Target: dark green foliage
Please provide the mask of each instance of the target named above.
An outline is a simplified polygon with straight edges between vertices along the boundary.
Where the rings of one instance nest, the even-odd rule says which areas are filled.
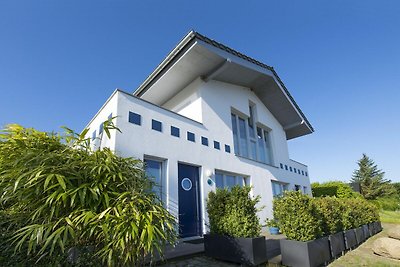
[[[365,153],[362,157],[358,162],[359,168],[353,172],[352,182],[360,183],[361,189],[361,193],[366,199],[371,200],[375,199],[379,197],[392,196],[396,194],[396,190],[394,186],[390,182],[390,181],[383,178],[385,173],[377,167],[373,160],[369,158]]]
[[[340,181],[329,181],[331,182],[320,183],[316,182],[311,184],[312,192],[313,196],[316,197],[330,196],[340,198],[355,198],[360,197],[360,193],[354,192],[350,185]]]
[[[257,210],[256,206],[259,201],[259,197],[252,199],[250,196],[251,187],[244,187],[234,186],[231,190],[225,189],[219,189],[215,192],[210,192],[208,196],[207,209],[209,220],[210,232],[213,234],[225,235],[233,237],[256,237],[260,235],[261,227],[257,214]]]
[[[274,198],[273,204],[274,218],[279,221],[279,227],[282,233],[285,234],[287,238],[291,240],[306,241],[312,240],[323,236],[322,219],[316,206],[312,199],[307,195],[305,195],[298,191],[285,191],[282,197]]]
[[[0,137],[0,177],[1,209],[14,211],[10,222],[12,237],[12,245],[18,253],[23,252],[29,257],[38,258],[47,255],[64,255],[69,248],[78,247],[93,246],[97,256],[109,265],[128,264],[140,264],[145,256],[161,250],[164,244],[174,242],[176,238],[175,225],[175,218],[169,214],[151,191],[152,181],[145,177],[142,162],[132,158],[120,158],[107,148],[91,151],[90,146],[90,139],[85,137],[87,130],[79,135],[68,130],[66,136],[41,132],[16,125],[9,125]],[[109,136],[109,130],[115,129],[110,121],[104,124],[104,132]]]
[[[339,199],[332,197],[312,198],[299,192],[288,191],[281,197],[275,199],[273,204],[274,210],[274,216],[278,221],[281,232],[286,235],[288,239],[302,241],[306,241],[315,239],[325,235],[336,233],[340,231],[358,227],[365,224],[379,220],[379,214],[376,206],[361,198],[345,198]]]

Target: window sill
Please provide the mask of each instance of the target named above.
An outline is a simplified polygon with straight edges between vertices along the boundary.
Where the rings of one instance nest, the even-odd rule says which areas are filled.
[[[278,169],[280,168],[277,166],[272,165],[267,163],[256,160],[246,157],[235,154],[234,155],[240,158],[245,159],[250,161],[255,162],[268,166]]]

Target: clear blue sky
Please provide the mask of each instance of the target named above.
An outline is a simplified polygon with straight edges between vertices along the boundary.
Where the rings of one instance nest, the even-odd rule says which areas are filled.
[[[0,5],[0,125],[15,123],[48,131],[57,130],[62,124],[81,131],[116,87],[133,92],[137,87],[187,32],[193,29],[274,67],[277,71],[316,130],[314,134],[288,142],[291,158],[308,164],[312,182],[334,179],[348,180],[363,152],[368,154],[386,173],[386,178],[400,182],[400,1],[347,1],[205,1],[53,1],[35,1],[1,0]]]

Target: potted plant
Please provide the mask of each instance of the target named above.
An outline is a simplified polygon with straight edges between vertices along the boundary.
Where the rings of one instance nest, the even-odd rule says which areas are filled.
[[[265,236],[260,236],[261,230],[256,205],[259,201],[259,197],[251,198],[249,194],[251,189],[250,187],[244,187],[234,186],[231,190],[227,189],[219,189],[215,192],[210,192],[208,196],[207,207],[209,222],[210,233],[204,236],[205,255],[217,259],[234,262],[246,265],[256,265],[264,263],[267,261]]]
[[[299,192],[290,191],[292,192],[285,192],[283,196],[274,200],[274,217],[279,220],[280,230],[286,235],[287,239],[280,240],[280,244],[282,259],[282,264],[288,266],[318,266],[330,261],[331,256],[328,239],[327,237],[323,237],[322,218],[318,215],[319,213],[312,198]]]
[[[279,233],[279,225],[277,220],[275,219],[267,219],[266,221],[266,225],[268,228],[271,235],[278,235]]]

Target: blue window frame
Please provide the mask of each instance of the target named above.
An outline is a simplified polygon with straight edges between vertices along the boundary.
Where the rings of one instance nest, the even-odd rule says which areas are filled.
[[[195,142],[195,134],[191,132],[188,131],[187,134],[187,140],[190,141]]]
[[[140,125],[141,125],[141,115],[133,112],[129,112],[129,116],[128,121],[133,124]]]
[[[176,127],[172,126],[171,127],[171,135],[176,137],[180,137],[180,129]]]
[[[214,148],[220,150],[220,143],[218,141],[214,141]]]
[[[96,129],[92,134],[92,141],[94,141],[96,137]]]
[[[207,138],[203,136],[202,135],[201,140],[202,145],[208,146],[209,145],[208,142],[208,138]]]
[[[152,119],[152,129],[157,131],[162,132],[162,122]]]
[[[99,127],[99,134],[100,136],[103,132],[104,125],[102,122]]]
[[[285,170],[288,170],[288,166],[286,164],[285,166]]]
[[[225,144],[225,152],[230,153],[231,153],[231,151],[230,146]]]
[[[280,168],[283,169],[283,165],[284,164],[280,163]]]

